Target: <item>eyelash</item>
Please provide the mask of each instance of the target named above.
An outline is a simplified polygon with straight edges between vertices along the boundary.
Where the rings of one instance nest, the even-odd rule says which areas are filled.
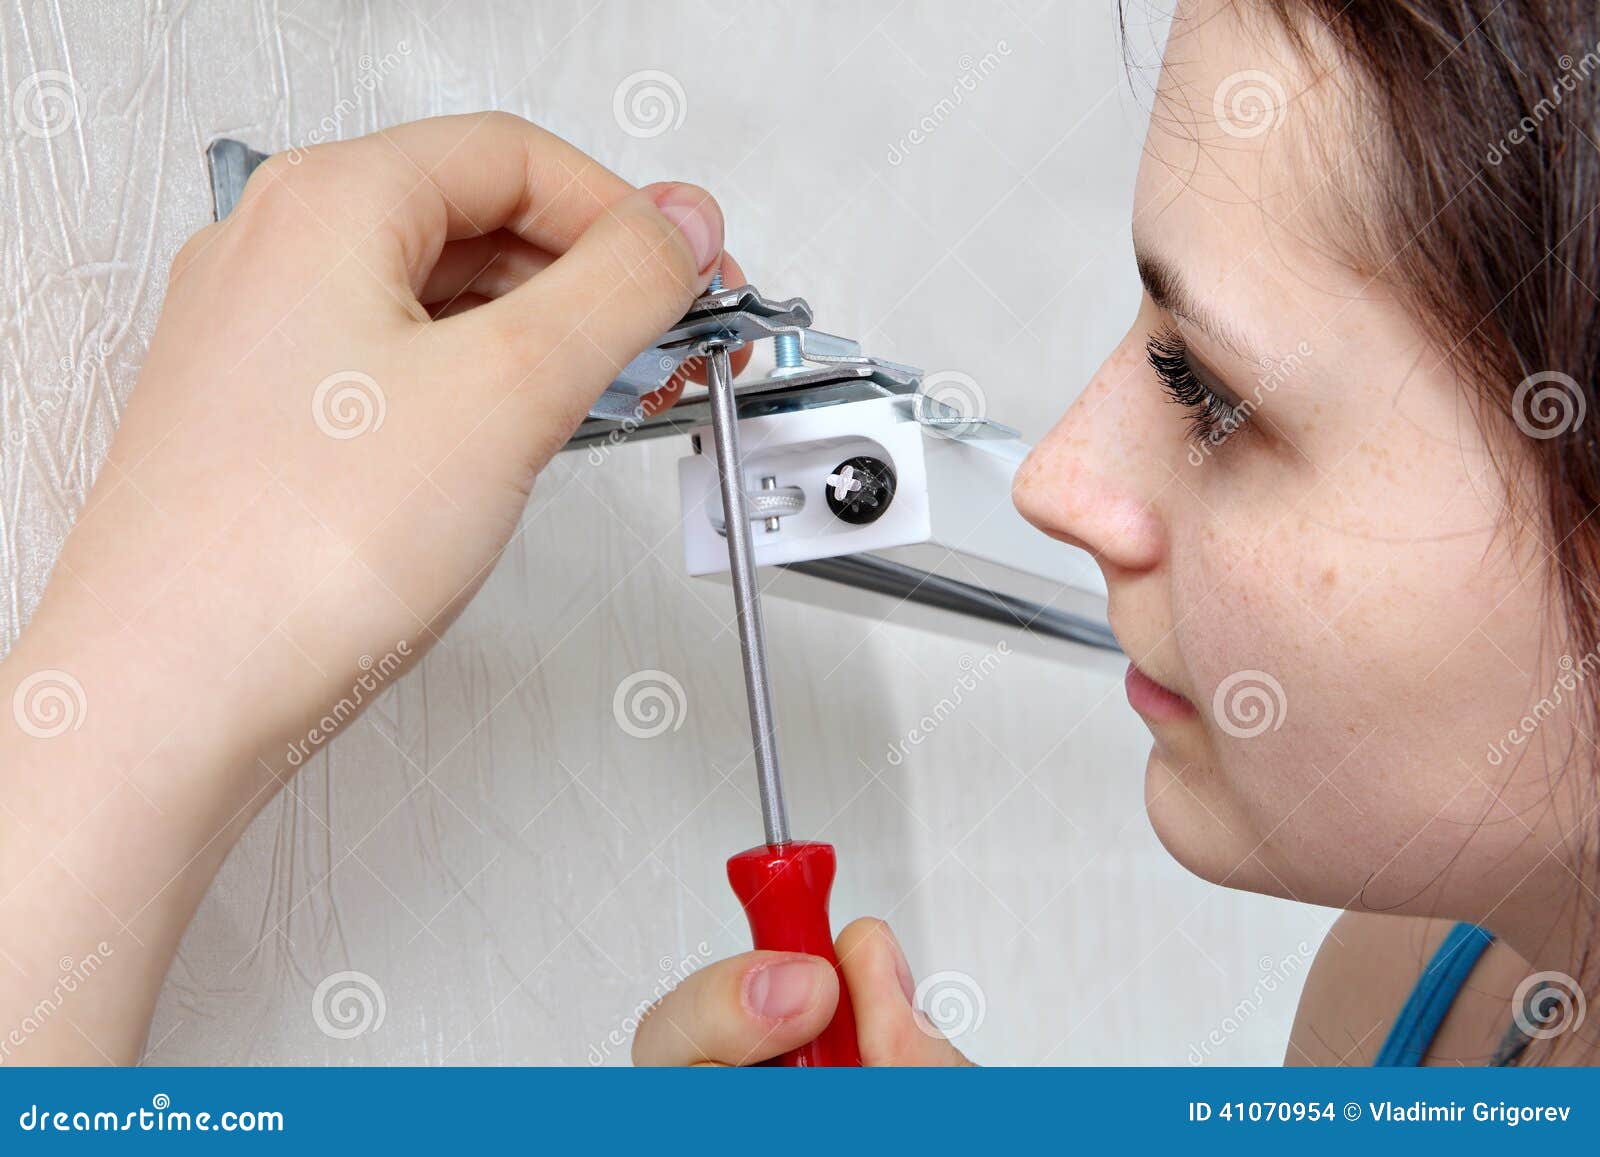
[[[1181,335],[1170,329],[1161,329],[1152,333],[1147,340],[1146,358],[1171,401],[1183,407],[1189,412],[1187,438],[1193,444],[1218,446],[1245,424],[1248,415],[1202,383],[1196,375],[1188,357],[1187,347]]]

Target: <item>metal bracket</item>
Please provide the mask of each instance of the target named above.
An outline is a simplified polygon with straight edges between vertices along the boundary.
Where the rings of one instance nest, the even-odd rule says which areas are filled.
[[[765,397],[767,405],[748,412],[774,412],[770,407],[800,409],[891,393],[915,394],[916,420],[953,438],[1012,438],[1018,432],[986,418],[974,418],[916,390],[923,377],[917,368],[863,355],[858,341],[812,329],[812,310],[804,299],[771,300],[749,285],[702,295],[676,325],[627,365],[591,408],[590,415],[565,448],[580,448],[619,433],[631,438],[659,436],[707,422],[703,402],[687,411],[645,419],[641,398],[665,385],[688,358],[698,355],[709,340],[731,349],[787,333],[798,336],[802,360],[820,369],[780,372],[763,381],[738,383],[739,415],[746,416],[745,395]],[[238,203],[249,177],[269,155],[232,138],[216,138],[206,148],[216,221],[225,218]]]
[[[813,318],[808,303],[798,298],[781,301],[767,299],[749,285],[734,289],[709,293],[697,299],[686,315],[651,346],[627,364],[590,410],[590,417],[626,421],[642,415],[642,396],[664,387],[686,359],[703,354],[708,343],[716,343],[732,351],[750,342],[807,328]]]
[[[598,450],[600,446],[677,434],[697,435],[712,423],[706,395],[691,396],[655,416],[644,414],[643,398],[666,384],[687,360],[716,345],[729,350],[757,341],[794,335],[804,364],[735,384],[733,401],[739,421],[782,419],[789,434],[824,419],[822,411],[856,404],[858,408],[825,421],[835,430],[824,442],[889,436],[896,424],[913,422],[927,433],[923,439],[895,436],[920,471],[919,495],[897,499],[926,506],[928,528],[900,535],[898,553],[931,546],[932,566],[909,566],[883,555],[893,542],[849,547],[850,528],[830,528],[812,541],[814,549],[767,559],[785,572],[810,575],[798,597],[879,615],[882,608],[813,597],[816,578],[848,600],[871,594],[891,597],[891,609],[909,602],[956,613],[970,622],[1018,626],[1036,636],[1080,642],[1097,651],[1117,651],[1103,617],[1104,595],[1087,557],[1056,544],[1072,558],[1041,555],[1037,537],[1019,525],[995,528],[989,515],[1005,506],[1003,491],[1023,451],[1017,430],[963,413],[923,391],[921,369],[864,355],[858,341],[812,329],[811,307],[803,298],[769,299],[749,285],[702,295],[680,321],[628,364],[600,397],[564,448]],[[206,148],[216,217],[220,221],[236,206],[250,176],[268,156],[234,139],[218,138]],[[794,541],[787,524],[808,519],[803,501],[798,510],[751,511],[773,532],[762,539]],[[1000,578],[973,581],[988,563],[1000,563]],[[1081,610],[1054,606],[1066,592],[1076,592]],[[959,564],[959,575],[944,574],[953,560]],[[1030,581],[1044,589],[1019,595]],[[983,499],[974,522],[973,499]],[[758,545],[758,555],[775,548]]]
[[[206,152],[214,202],[214,219],[220,221],[230,213],[237,203],[251,174],[266,160],[268,155],[253,149],[242,142],[228,138],[217,138],[208,145]]]

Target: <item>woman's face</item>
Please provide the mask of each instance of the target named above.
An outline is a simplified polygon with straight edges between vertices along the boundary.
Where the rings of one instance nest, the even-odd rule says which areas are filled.
[[[1497,905],[1564,888],[1564,858],[1545,854],[1581,816],[1552,794],[1546,766],[1573,738],[1564,704],[1526,736],[1518,722],[1540,698],[1576,699],[1558,686],[1560,648],[1541,617],[1548,575],[1537,535],[1514,510],[1471,408],[1472,390],[1447,367],[1392,287],[1356,274],[1323,249],[1337,206],[1349,208],[1370,176],[1355,169],[1353,133],[1332,88],[1353,81],[1341,68],[1320,82],[1281,33],[1222,0],[1184,4],[1174,22],[1137,187],[1132,230],[1146,291],[1130,331],[1019,474],[1014,497],[1025,516],[1045,532],[1094,552],[1108,580],[1110,621],[1132,662],[1128,694],[1155,737],[1146,775],[1147,808],[1162,842],[1192,871],[1220,883],[1316,902],[1497,920]],[[1502,466],[1517,455],[1496,439]]]

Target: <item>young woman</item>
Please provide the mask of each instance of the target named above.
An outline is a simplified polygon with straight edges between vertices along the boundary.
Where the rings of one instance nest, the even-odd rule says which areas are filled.
[[[1128,334],[1016,480],[1016,504],[1041,531],[1092,551],[1108,580],[1110,620],[1131,659],[1126,691],[1155,738],[1146,771],[1147,812],[1167,849],[1196,874],[1222,884],[1345,909],[1311,970],[1285,1059],[1291,1064],[1592,1062],[1597,1026],[1582,1023],[1584,990],[1594,985],[1600,816],[1593,706],[1600,697],[1600,455],[1595,390],[1600,368],[1600,13],[1592,3],[1452,0],[1193,0],[1180,6],[1169,39],[1131,225],[1146,296]],[[751,1063],[809,1041],[831,1017],[839,981],[819,959],[754,952],[704,968],[667,997],[637,1032],[635,1058],[643,1063]],[[888,928],[863,920],[844,929],[837,946],[867,1064],[962,1064],[961,1055],[912,1009],[913,975]]]
[[[1131,331],[1016,480],[1017,504],[1042,531],[1093,551],[1108,577],[1111,621],[1131,658],[1127,692],[1156,737],[1146,773],[1150,818],[1173,855],[1209,880],[1348,909],[1317,959],[1289,1047],[1291,1063],[1589,1061],[1595,1037],[1579,1015],[1596,931],[1593,705],[1600,624],[1595,426],[1600,181],[1593,67],[1600,17],[1576,3],[1508,0],[1189,0],[1175,17],[1132,221],[1146,296]],[[362,654],[414,661],[480,581],[513,528],[531,482],[617,368],[683,311],[721,259],[721,217],[703,192],[672,184],[635,192],[577,152],[513,117],[433,120],[267,164],[227,223],[204,230],[178,256],[155,341],[111,452],[28,629],[0,670],[16,725],[0,728],[0,1022],[13,1023],[38,999],[26,981],[103,942],[114,911],[116,943],[65,1019],[48,1020],[16,1057],[29,1062],[134,1060],[178,938],[230,844],[293,768],[283,757],[363,678]],[[834,969],[812,957],[752,952],[694,973],[642,1023],[634,1054],[643,1063],[752,1063],[810,1040],[830,1019],[840,990]],[[837,947],[868,1063],[961,1063],[912,1006],[912,973],[886,925],[860,920]],[[285,381],[382,387],[383,437],[332,436]],[[219,315],[216,297],[247,280],[249,305]]]

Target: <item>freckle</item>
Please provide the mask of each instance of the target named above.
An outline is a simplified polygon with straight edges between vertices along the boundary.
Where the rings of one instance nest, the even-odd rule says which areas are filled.
[[[1324,587],[1330,587],[1335,584],[1337,577],[1336,568],[1330,566],[1321,574],[1321,582]]]

